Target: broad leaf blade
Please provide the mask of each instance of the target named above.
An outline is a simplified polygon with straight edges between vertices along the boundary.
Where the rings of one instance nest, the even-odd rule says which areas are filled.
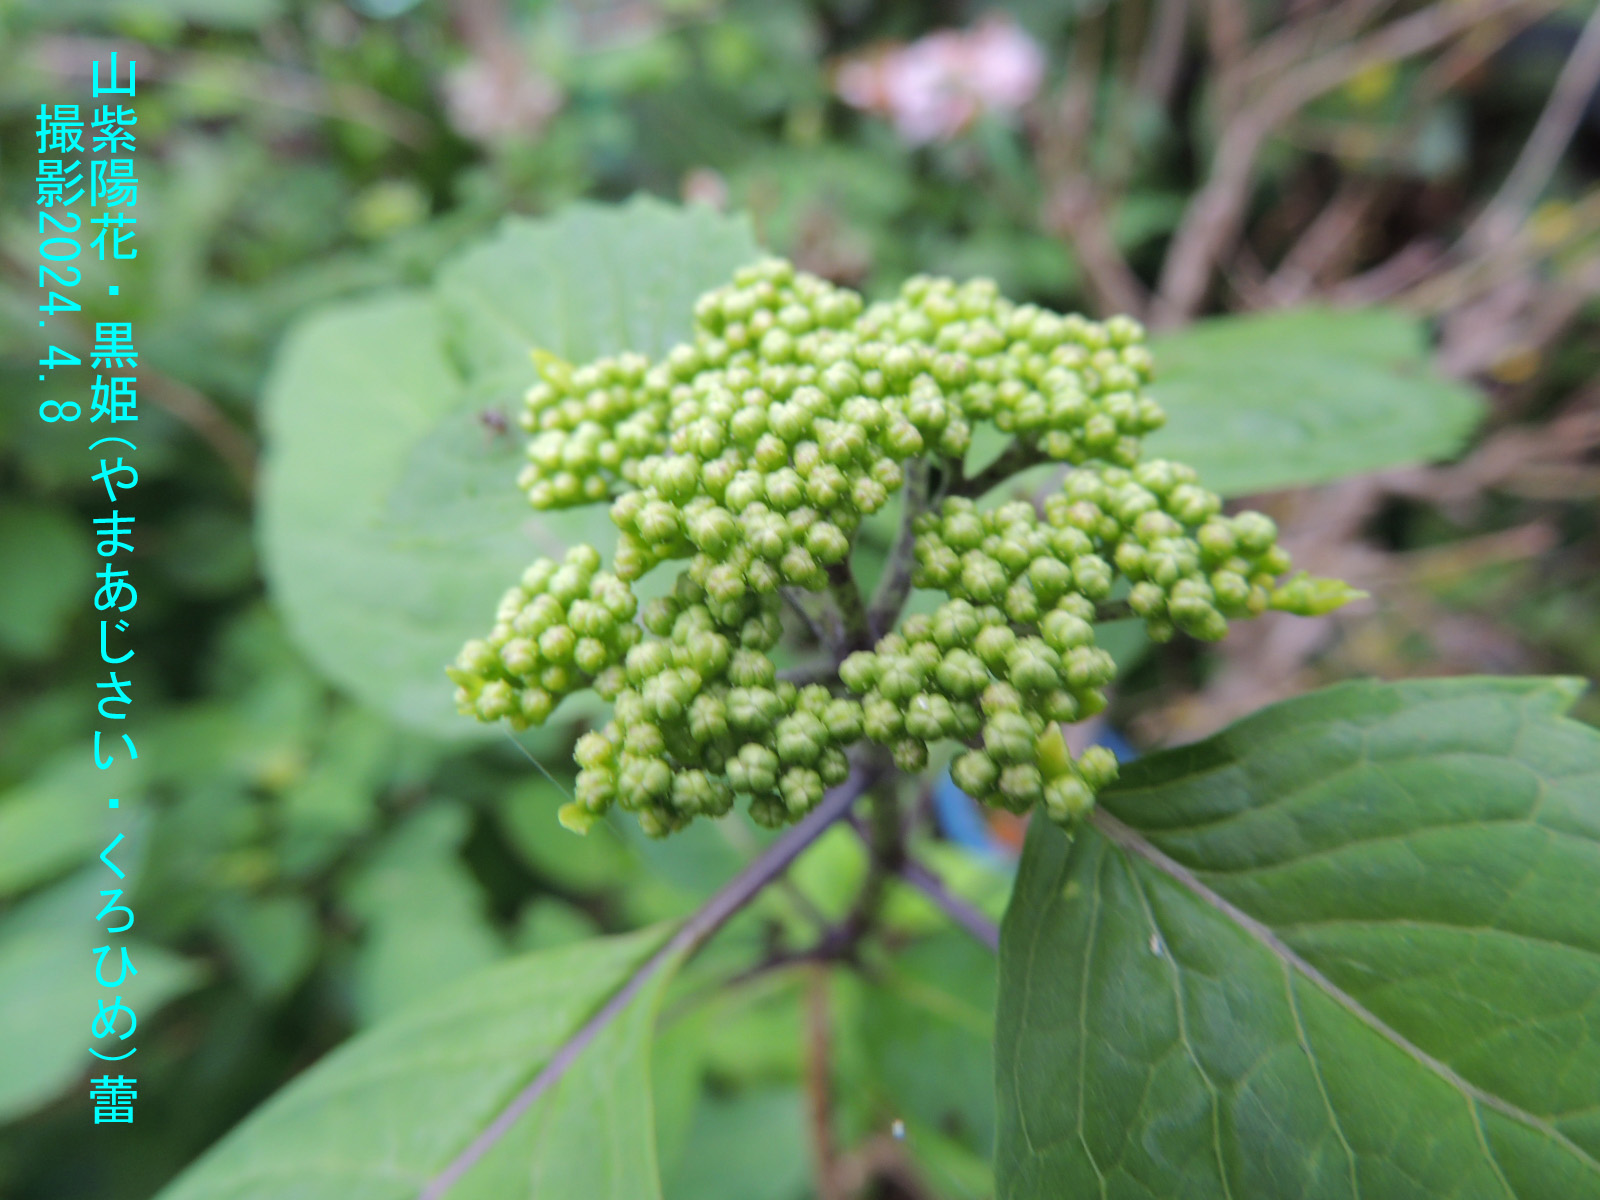
[[[441,272],[438,291],[476,395],[501,400],[517,397],[534,381],[530,352],[538,348],[575,363],[628,350],[655,357],[689,337],[694,303],[702,293],[727,281],[736,268],[760,256],[747,220],[725,217],[706,207],[676,208],[644,196],[618,208],[576,204],[553,220],[508,219],[492,239],[461,256]]]
[[[533,542],[506,523],[517,497],[486,499],[487,512],[460,522],[452,537],[437,529],[418,534],[386,518],[386,497],[402,478],[408,455],[461,400],[462,384],[444,357],[438,316],[426,293],[392,294],[328,311],[299,326],[289,337],[267,386],[265,417],[270,446],[263,478],[262,533],[267,574],[291,632],[323,671],[358,697],[413,726],[448,733],[458,726],[443,668],[465,635],[467,610],[482,611],[532,557]]]
[[[503,1110],[661,942],[660,930],[592,941],[510,961],[480,972],[352,1040],[289,1085],[160,1195],[167,1200],[411,1200]],[[579,1056],[561,1081],[451,1193],[462,1195],[538,1196],[542,1200],[616,1200],[657,1194],[647,1081],[640,1085],[641,1103],[595,1104],[593,1095],[613,1096],[646,1067],[655,990],[650,986]],[[566,1104],[587,1121],[586,1138],[539,1139],[547,1121],[562,1122]],[[615,1155],[611,1190],[586,1191],[593,1178],[592,1157],[603,1152]],[[481,1190],[479,1172],[501,1184],[538,1177],[543,1186]],[[527,1154],[536,1147],[543,1157],[536,1165]]]
[[[746,224],[703,210],[678,210],[643,200],[617,209],[579,207],[548,221],[509,221],[494,238],[443,268],[436,292],[394,292],[325,310],[294,328],[278,356],[264,398],[269,447],[263,483],[262,528],[267,574],[296,639],[323,671],[353,694],[408,726],[449,737],[489,736],[485,728],[456,714],[444,668],[467,638],[485,633],[497,601],[533,558],[585,541],[605,550],[616,536],[603,504],[559,513],[534,514],[515,485],[524,443],[519,431],[496,432],[480,420],[487,405],[506,415],[535,377],[529,350],[536,347],[575,361],[626,348],[657,355],[689,334],[694,300],[759,253]]]
[[[1206,742],[1133,764],[1104,799],[1105,816],[1072,839],[1041,822],[1032,831],[1003,935],[997,1045],[1000,1120],[997,1177],[1007,1200],[1065,1196],[1572,1197],[1600,1192],[1600,904],[1600,733],[1562,718],[1578,689],[1570,681],[1468,679],[1343,686],[1274,707]]]
[[[1155,341],[1156,382],[1151,392],[1168,412],[1168,425],[1148,440],[1149,453],[1193,464],[1205,485],[1227,496],[1326,482],[1346,476],[1446,458],[1458,451],[1481,415],[1482,404],[1470,390],[1439,375],[1430,364],[1420,326],[1411,317],[1386,309],[1349,311],[1306,309],[1276,313],[1215,319]]]
[[[652,1035],[661,997],[672,971],[662,970],[631,1000],[626,1010],[602,1030],[573,1066],[492,1151],[449,1192],[450,1200],[657,1200],[661,1195],[650,1072]]]

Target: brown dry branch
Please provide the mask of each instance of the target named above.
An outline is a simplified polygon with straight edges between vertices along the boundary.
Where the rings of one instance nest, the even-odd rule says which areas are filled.
[[[1226,121],[1206,181],[1186,209],[1163,267],[1151,319],[1158,328],[1170,328],[1191,319],[1205,300],[1217,262],[1241,231],[1252,190],[1257,158],[1269,136],[1306,104],[1371,68],[1413,57],[1455,39],[1490,17],[1509,11],[1546,8],[1542,0],[1483,0],[1469,5],[1442,0],[1356,40],[1322,52],[1303,62],[1289,57],[1278,74],[1269,74],[1254,96]]]
[[[1465,246],[1482,252],[1515,235],[1549,181],[1579,125],[1587,105],[1600,83],[1600,7],[1589,17],[1556,82],[1547,103],[1503,185],[1464,237]]]

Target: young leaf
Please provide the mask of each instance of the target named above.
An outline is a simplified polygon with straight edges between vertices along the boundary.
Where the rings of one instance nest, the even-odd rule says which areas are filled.
[[[1075,839],[1046,822],[1034,822],[1002,940],[997,1042],[999,1195],[1011,1200],[1078,1195],[1165,1197],[1575,1197],[1600,1194],[1600,904],[1600,733],[1562,717],[1581,687],[1569,680],[1456,679],[1345,685],[1272,707],[1208,741],[1132,764]]]
[[[596,940],[502,963],[464,979],[344,1045],[290,1084],[161,1193],[161,1200],[349,1200],[412,1200],[488,1126],[660,944],[661,932],[649,932]],[[583,1050],[570,1069],[450,1191],[451,1200],[512,1193],[509,1183],[548,1200],[645,1200],[659,1194],[649,1116],[648,1037],[663,971]]]
[[[1480,416],[1483,406],[1470,390],[1439,375],[1429,362],[1422,329],[1414,320],[1392,310],[1332,311],[1306,309],[1207,321],[1151,343],[1158,371],[1152,393],[1168,412],[1168,425],[1148,440],[1149,454],[1183,461],[1197,468],[1205,485],[1226,496],[1321,483],[1346,476],[1448,457],[1458,451]]]

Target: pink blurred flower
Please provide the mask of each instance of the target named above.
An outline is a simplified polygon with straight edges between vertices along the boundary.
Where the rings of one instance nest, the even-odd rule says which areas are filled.
[[[969,126],[980,113],[1009,114],[1033,99],[1043,81],[1046,59],[1040,46],[1009,18],[991,15],[969,30],[942,30],[908,43],[897,44],[841,61],[835,77],[835,91],[848,105],[889,118],[904,141],[917,145],[951,138]]]

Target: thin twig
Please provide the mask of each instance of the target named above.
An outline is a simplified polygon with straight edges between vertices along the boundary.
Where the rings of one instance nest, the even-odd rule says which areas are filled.
[[[925,896],[955,922],[992,951],[999,950],[999,927],[973,905],[949,891],[939,877],[918,861],[907,855],[901,863],[899,875],[910,886]]]
[[[1171,102],[1181,65],[1188,20],[1189,0],[1160,0],[1150,22],[1147,41],[1138,71],[1138,89],[1159,108],[1166,109]]]
[[[141,390],[152,396],[156,403],[177,419],[190,427],[223,461],[234,474],[246,493],[253,492],[256,469],[256,447],[252,439],[226,416],[218,404],[191,386],[161,372],[146,367],[141,373]]]
[[[1447,255],[1447,247],[1436,239],[1425,237],[1407,244],[1384,261],[1359,275],[1349,278],[1328,290],[1323,298],[1336,305],[1363,307],[1384,302],[1432,279]]]
[[[1103,211],[1104,201],[1089,176],[1077,175],[1066,180],[1051,199],[1047,216],[1051,226],[1070,240],[1094,292],[1098,307],[1104,315],[1120,313],[1142,318],[1148,303],[1148,292],[1113,239]]]
[[[1600,7],[1589,17],[1554,86],[1552,93],[1506,180],[1485,210],[1469,229],[1464,241],[1480,251],[1508,239],[1516,230],[1543,191],[1577,129],[1592,95],[1600,84]]]
[[[1216,65],[1218,107],[1226,114],[1234,114],[1245,82],[1245,56],[1249,41],[1249,14],[1243,0],[1207,0],[1204,26],[1209,56]]]
[[[828,1001],[828,966],[824,963],[813,963],[808,970],[805,991],[806,1037],[804,1073],[816,1189],[819,1200],[847,1200],[839,1185],[839,1163],[833,1132],[830,1069],[830,1039]]]
[[[1381,193],[1381,188],[1368,178],[1360,177],[1345,182],[1311,222],[1280,262],[1266,285],[1276,304],[1289,305],[1302,301],[1315,287],[1319,277],[1342,255],[1349,253],[1359,231]]]
[[[873,640],[867,612],[856,580],[848,562],[831,564],[827,569],[830,593],[837,607],[841,626],[840,635],[833,648],[836,656],[841,659],[851,651],[867,648]]]
[[[439,1200],[499,1142],[525,1112],[559,1081],[586,1047],[621,1013],[655,975],[698,950],[728,921],[765,888],[785,873],[794,860],[847,812],[876,779],[876,770],[858,766],[842,784],[828,792],[820,804],[691,916],[657,953],[644,963],[586,1024],[560,1047],[543,1069],[464,1150],[422,1189],[418,1200]]]
[[[902,491],[904,505],[899,530],[881,579],[874,593],[867,615],[869,629],[874,640],[882,636],[896,623],[910,590],[914,565],[915,522],[926,507],[928,498],[929,468],[925,459],[915,459],[907,466],[905,482]]]
[[[1205,298],[1217,260],[1241,228],[1250,196],[1256,158],[1269,135],[1307,103],[1369,68],[1420,54],[1463,33],[1493,15],[1528,5],[1531,0],[1488,0],[1470,5],[1443,0],[1398,20],[1365,37],[1283,71],[1254,105],[1231,120],[1223,131],[1207,182],[1188,206],[1163,267],[1158,294],[1152,308],[1152,325],[1169,328],[1192,318]]]
[[[951,489],[951,495],[973,498],[979,497],[1021,471],[1052,461],[1035,443],[1016,439],[990,465],[976,475],[956,482]]]

